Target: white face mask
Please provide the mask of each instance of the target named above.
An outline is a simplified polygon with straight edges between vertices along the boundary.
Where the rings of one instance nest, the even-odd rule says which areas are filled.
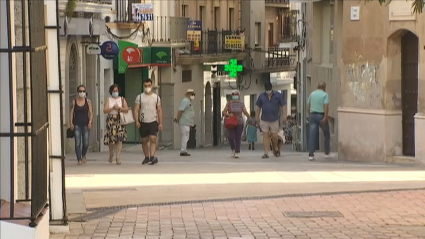
[[[119,93],[117,92],[113,92],[112,94],[112,98],[113,97],[115,98],[119,96]]]
[[[190,95],[190,100],[194,100],[195,98],[196,97],[192,95],[191,97]]]
[[[79,92],[79,97],[83,98],[87,95],[86,94],[85,92]]]
[[[272,92],[272,90],[267,90],[266,92],[267,94],[271,94]]]
[[[153,88],[147,87],[149,88],[145,88],[145,91],[146,93],[150,93],[152,89]]]

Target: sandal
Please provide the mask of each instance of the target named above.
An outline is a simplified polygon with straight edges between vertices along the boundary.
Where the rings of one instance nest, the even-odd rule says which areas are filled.
[[[116,160],[116,164],[119,165],[121,165],[121,163],[120,159],[117,158]]]
[[[82,165],[82,164],[81,160],[78,160],[77,165]]]
[[[112,157],[110,155],[109,159],[109,163],[112,163],[113,161]]]
[[[87,160],[85,156],[82,158],[82,163],[85,164],[87,163]]]

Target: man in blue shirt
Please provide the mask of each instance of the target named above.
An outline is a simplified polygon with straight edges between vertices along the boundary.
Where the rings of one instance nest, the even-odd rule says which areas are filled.
[[[260,127],[263,133],[263,138],[264,154],[261,158],[269,158],[268,153],[270,146],[270,137],[273,145],[273,152],[275,156],[280,156],[280,151],[278,147],[279,118],[280,109],[282,109],[282,114],[280,115],[286,116],[287,111],[286,106],[286,102],[283,98],[282,94],[277,91],[273,91],[271,82],[267,82],[265,85],[265,91],[258,98],[256,105],[256,114],[257,122],[260,122]],[[261,112],[261,121],[260,118],[260,110]]]
[[[309,160],[314,162],[314,153],[316,145],[316,140],[319,129],[320,126],[323,130],[325,141],[325,157],[327,158],[331,157],[330,152],[330,135],[328,119],[329,107],[329,97],[326,91],[326,84],[323,82],[319,82],[317,90],[313,91],[309,97],[307,103],[310,107],[309,132],[309,141],[308,145],[309,149]]]

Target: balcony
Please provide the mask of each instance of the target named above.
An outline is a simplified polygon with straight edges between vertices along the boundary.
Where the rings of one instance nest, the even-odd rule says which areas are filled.
[[[280,11],[278,18],[280,28],[279,43],[292,42],[297,42],[297,20],[298,10],[292,10],[290,11]]]
[[[274,7],[285,8],[289,8],[290,1],[288,0],[265,0],[265,3],[266,7]]]
[[[232,58],[240,60],[244,59],[246,55],[245,48],[245,36],[243,30],[205,30],[203,31],[199,31],[195,34],[189,34],[184,48],[181,48],[178,53],[181,64],[184,64],[184,59],[196,59],[202,63],[214,61],[226,61]]]
[[[297,57],[296,52],[293,50],[295,49],[287,48],[271,47],[269,48],[268,48],[265,54],[265,59],[261,69],[257,70],[260,72],[274,72],[295,71],[296,69],[297,61]]]
[[[75,12],[82,12],[101,13],[108,13],[112,11],[112,0],[76,0],[76,5]],[[68,0],[59,0],[59,10],[64,11]]]

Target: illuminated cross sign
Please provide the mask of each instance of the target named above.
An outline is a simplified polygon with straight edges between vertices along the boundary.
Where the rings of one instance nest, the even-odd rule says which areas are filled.
[[[229,72],[229,76],[232,78],[236,78],[238,73],[238,72],[242,72],[243,68],[243,65],[238,65],[236,59],[230,59],[229,62],[229,64],[224,66],[224,70],[225,72]]]

